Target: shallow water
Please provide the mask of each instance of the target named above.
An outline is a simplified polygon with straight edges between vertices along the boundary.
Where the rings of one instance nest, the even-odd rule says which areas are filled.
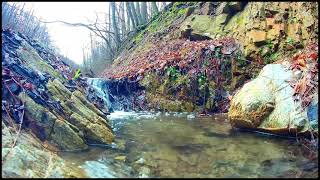
[[[295,140],[283,139],[267,136],[263,136],[251,133],[233,131],[226,119],[226,115],[216,115],[213,117],[200,118],[188,113],[158,113],[142,112],[138,113],[117,111],[108,116],[114,129],[116,137],[115,142],[111,148],[92,147],[89,151],[78,153],[64,153],[60,155],[78,169],[78,177],[317,177],[318,171],[318,167],[317,162],[311,162],[303,156]]]

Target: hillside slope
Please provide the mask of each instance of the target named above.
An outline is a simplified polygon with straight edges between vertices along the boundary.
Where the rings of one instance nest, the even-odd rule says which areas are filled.
[[[183,111],[226,112],[229,101],[229,95],[234,93],[237,88],[241,87],[244,83],[257,75],[264,65],[285,59],[302,49],[309,43],[318,40],[318,18],[317,3],[309,2],[251,2],[247,3],[237,2],[176,2],[169,5],[145,27],[123,46],[123,51],[114,62],[111,68],[105,70],[100,77],[119,79],[127,78],[131,81],[138,80],[142,86],[146,87],[147,102],[150,108],[173,111]],[[181,36],[189,24],[192,30],[191,39],[214,39],[202,41],[191,41]],[[216,62],[217,68],[212,67],[216,65],[210,62]]]

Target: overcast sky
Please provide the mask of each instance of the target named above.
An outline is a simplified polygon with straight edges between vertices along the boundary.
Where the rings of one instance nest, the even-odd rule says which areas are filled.
[[[108,2],[26,2],[26,7],[35,9],[34,15],[44,21],[49,21],[60,20],[68,22],[74,23],[78,22],[87,23],[89,18],[90,21],[94,21],[96,17],[95,12],[108,12]],[[78,64],[81,64],[83,60],[82,51],[82,47],[89,45],[90,41],[89,35],[90,31],[83,27],[74,27],[62,24],[63,23],[49,23],[47,25],[50,36],[53,41],[54,45],[59,48],[62,54],[67,56]]]

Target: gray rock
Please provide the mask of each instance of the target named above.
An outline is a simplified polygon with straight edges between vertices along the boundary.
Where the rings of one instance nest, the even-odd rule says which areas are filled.
[[[230,9],[232,9],[233,11],[237,11],[236,12],[241,10],[242,6],[242,2],[229,2],[228,4]]]
[[[17,143],[12,150],[11,148],[11,144],[2,144],[2,157],[3,161],[2,168],[2,177],[19,178],[34,178],[57,177],[64,177],[64,161],[54,153],[42,148],[39,142],[29,134],[25,132],[21,132]],[[12,135],[8,133],[3,134],[3,139],[13,139]]]
[[[290,70],[286,69],[282,64],[267,64],[262,70],[257,78],[245,84],[235,95],[231,102],[231,106],[228,115],[228,117],[232,125],[236,127],[256,128],[269,129],[275,129],[298,128],[302,132],[309,130],[311,121],[317,117],[314,110],[310,114],[308,119],[307,110],[302,110],[300,102],[295,102],[293,97],[294,91],[288,82],[294,78],[294,73]]]
[[[115,176],[112,169],[109,168],[109,167],[102,163],[97,161],[86,161],[85,165],[81,166],[85,171],[88,177],[93,178],[115,178]]]
[[[150,176],[150,169],[146,167],[144,167],[144,166],[140,168],[139,174],[139,178],[146,178]]]

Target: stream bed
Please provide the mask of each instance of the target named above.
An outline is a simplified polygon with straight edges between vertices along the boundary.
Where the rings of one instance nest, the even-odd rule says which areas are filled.
[[[78,153],[62,153],[59,155],[75,168],[74,176],[79,177],[186,177],[254,177],[318,177],[318,162],[312,162],[302,155],[302,153],[295,139],[287,139],[246,132],[241,132],[232,130],[225,114],[218,114],[212,117],[197,117],[193,114],[189,113],[130,112],[116,111],[108,116],[113,128],[115,136],[115,141],[112,145],[107,147],[93,146],[87,151]]]

